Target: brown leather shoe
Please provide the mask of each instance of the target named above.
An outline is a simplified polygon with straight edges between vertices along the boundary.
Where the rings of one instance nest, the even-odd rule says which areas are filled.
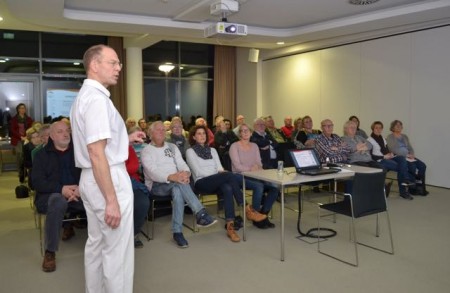
[[[75,234],[73,226],[68,226],[63,228],[62,239],[64,241],[66,241],[72,238]]]
[[[42,266],[43,271],[46,272],[52,272],[56,270],[56,263],[55,256],[55,252],[52,252],[46,251],[45,254]]]
[[[239,236],[234,229],[234,221],[229,221],[231,222],[227,222],[226,226],[227,230],[227,235],[231,240],[233,242],[240,242],[240,238]]]
[[[247,219],[255,222],[259,222],[267,218],[267,215],[262,214],[254,210],[251,206],[252,205],[247,205],[245,211],[246,209],[246,215]]]

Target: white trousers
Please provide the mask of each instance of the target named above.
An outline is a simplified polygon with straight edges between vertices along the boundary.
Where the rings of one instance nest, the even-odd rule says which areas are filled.
[[[134,259],[133,212],[133,193],[130,178],[127,172],[124,163],[120,165],[110,166],[111,175],[120,209],[121,213],[121,221],[119,227],[115,229],[111,229],[105,222],[104,218],[105,212],[105,200],[95,180],[92,169],[83,169],[81,175],[79,187],[81,196],[85,207],[88,220],[88,238],[85,248],[85,269],[86,293],[133,293]]]

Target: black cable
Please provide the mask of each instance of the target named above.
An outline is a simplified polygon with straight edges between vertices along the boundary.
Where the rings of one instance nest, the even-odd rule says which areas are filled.
[[[321,233],[323,231],[329,232],[329,234],[322,235],[318,235],[318,234],[313,232],[319,232],[319,228],[313,228],[309,229],[306,233],[302,232],[300,227],[301,221],[302,208],[301,187],[303,185],[299,185],[298,198],[298,213],[297,230],[301,236],[311,238],[322,238],[329,238],[334,237],[337,233],[336,231],[330,228],[320,228]]]

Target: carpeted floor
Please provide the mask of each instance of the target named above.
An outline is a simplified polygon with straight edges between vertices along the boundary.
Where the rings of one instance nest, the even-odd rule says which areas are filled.
[[[233,243],[226,237],[223,220],[217,225],[194,234],[186,228],[184,232],[191,247],[185,249],[178,249],[171,240],[170,225],[170,215],[157,219],[155,239],[149,242],[144,241],[144,248],[135,250],[135,271],[134,292],[220,292],[378,292],[406,292],[410,293],[437,292],[448,292],[450,285],[450,252],[448,248],[450,241],[450,214],[447,209],[450,205],[450,190],[430,186],[430,195],[426,197],[417,197],[412,201],[406,201],[394,193],[388,198],[394,235],[395,255],[390,255],[359,246],[360,266],[355,268],[317,253],[317,245],[298,240],[296,228],[297,213],[286,208],[286,261],[280,262],[279,203],[274,204],[273,222],[277,225],[275,229],[261,230],[249,225],[247,242]],[[53,292],[78,293],[84,291],[83,250],[86,239],[86,230],[76,230],[76,236],[68,242],[62,242],[57,257],[57,270],[52,273],[42,273],[38,231],[35,227],[34,219],[29,199],[16,199],[14,193],[17,181],[15,172],[4,172],[0,177],[0,292]],[[324,218],[325,225],[338,230],[338,236],[324,242],[324,249],[348,257],[352,256],[352,247],[349,242],[347,218],[339,218],[336,224]],[[380,239],[372,238],[375,227],[373,218],[358,222],[359,239],[387,246],[387,231],[383,225]],[[302,229],[317,226],[317,210],[314,204],[306,203],[304,207]],[[295,208],[298,202],[295,195],[286,198],[287,206]],[[208,206],[211,213],[216,214],[216,206]],[[190,221],[190,215],[186,215],[186,221]]]

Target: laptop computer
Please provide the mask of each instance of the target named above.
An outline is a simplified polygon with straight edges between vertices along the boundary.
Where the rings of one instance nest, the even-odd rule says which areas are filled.
[[[307,175],[313,176],[336,173],[342,170],[338,168],[322,168],[321,164],[315,149],[309,148],[301,149],[288,150],[298,174]]]

